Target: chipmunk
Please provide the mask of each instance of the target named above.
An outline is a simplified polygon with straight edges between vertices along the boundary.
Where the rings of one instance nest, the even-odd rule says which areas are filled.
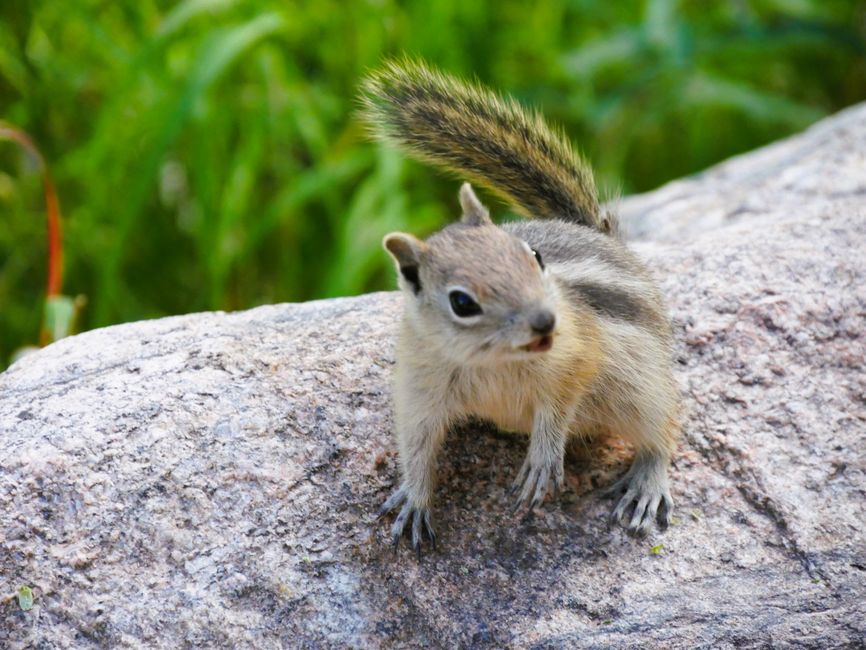
[[[528,454],[513,483],[517,506],[533,510],[552,489],[557,494],[563,482],[564,449],[569,436],[588,436],[608,429],[618,433],[637,448],[632,466],[610,491],[621,495],[610,517],[633,534],[645,535],[655,522],[666,529],[673,506],[666,473],[678,435],[678,393],[672,375],[672,331],[662,297],[644,265],[617,237],[615,215],[602,212],[590,166],[539,115],[480,86],[443,75],[416,61],[392,62],[364,80],[361,96],[363,115],[377,137],[419,159],[460,174],[498,195],[531,220],[495,225],[468,182],[458,192],[463,217],[423,241],[407,233],[389,233],[382,243],[394,260],[405,306],[396,352],[394,408],[402,483],[381,508],[380,516],[400,508],[391,528],[395,549],[407,525],[419,559],[424,533],[436,548],[431,518],[437,459],[447,428],[471,415],[491,421],[503,430],[530,433]]]

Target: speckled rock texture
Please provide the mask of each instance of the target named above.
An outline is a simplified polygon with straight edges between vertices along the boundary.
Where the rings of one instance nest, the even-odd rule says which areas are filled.
[[[526,452],[526,441],[475,423],[448,435],[434,513],[440,545],[419,563],[405,545],[395,556],[376,511],[398,481],[389,393],[399,296],[394,293],[262,308],[235,314],[197,314],[113,327],[66,339],[18,363],[0,376],[0,648],[277,648],[382,647],[601,648],[865,647],[866,626],[866,105],[828,119],[798,136],[651,193],[621,201],[635,249],[654,269],[670,302],[678,344],[676,366],[685,401],[684,434],[671,473],[677,520],[668,531],[635,541],[607,524],[610,506],[598,489],[625,469],[631,452],[613,437],[570,451],[566,465],[568,490],[528,519],[510,515],[507,490]],[[34,607],[23,612],[14,596],[20,584],[33,588]]]

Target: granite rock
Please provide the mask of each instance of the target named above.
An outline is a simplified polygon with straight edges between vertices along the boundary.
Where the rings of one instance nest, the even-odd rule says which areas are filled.
[[[866,634],[866,105],[827,119],[803,134],[619,204],[634,248],[654,270],[670,303],[678,345],[675,371],[684,397],[684,434],[671,471],[676,521],[669,531],[634,540],[608,524],[610,506],[599,490],[626,468],[631,451],[614,437],[569,451],[566,492],[528,518],[510,515],[507,491],[526,450],[526,441],[475,422],[448,434],[434,512],[440,546],[418,563],[406,545],[395,554],[376,511],[398,481],[389,386],[401,296],[392,293],[259,308],[235,314],[205,313],[115,326],[66,339],[20,361],[0,376],[0,646],[5,648],[350,647],[714,647],[864,647]],[[23,612],[14,595],[21,584],[33,588],[34,606]]]

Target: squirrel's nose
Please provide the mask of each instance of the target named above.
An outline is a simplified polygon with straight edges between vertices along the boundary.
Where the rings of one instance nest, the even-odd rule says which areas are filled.
[[[540,335],[546,335],[551,333],[555,326],[556,319],[554,313],[547,309],[540,309],[531,314],[529,321],[530,326],[534,332]]]

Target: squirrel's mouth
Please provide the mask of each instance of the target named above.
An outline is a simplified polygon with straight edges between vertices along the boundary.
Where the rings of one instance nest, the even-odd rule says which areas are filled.
[[[545,335],[540,337],[539,337],[523,347],[527,352],[537,353],[546,352],[552,348],[553,338],[551,335]]]

